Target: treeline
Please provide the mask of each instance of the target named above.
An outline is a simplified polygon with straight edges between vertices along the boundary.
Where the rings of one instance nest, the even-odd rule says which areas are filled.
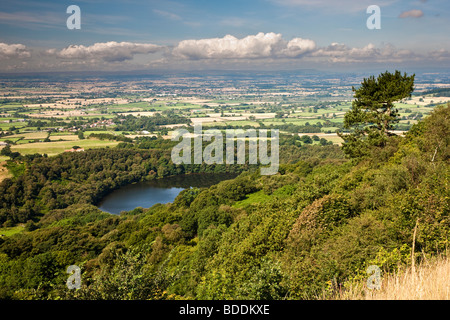
[[[122,116],[113,120],[117,124],[116,129],[118,131],[139,131],[143,130],[154,131],[160,126],[174,124],[190,124],[190,119],[183,116],[174,114],[169,116],[164,116],[158,113],[154,114],[156,115],[150,117],[144,116],[136,117],[132,115]]]
[[[431,94],[436,97],[449,97],[450,95],[450,89],[448,88],[433,88],[435,89],[428,90],[421,93],[417,93],[416,95],[427,95]]]
[[[304,125],[298,125],[290,123],[282,124],[272,124],[268,126],[265,127],[268,128],[274,128],[293,133],[321,133],[322,131],[322,127],[337,127],[339,128],[343,125],[339,123],[334,123],[328,120],[323,125],[320,121],[315,124],[311,124],[307,123]]]
[[[341,128],[343,124],[339,123],[335,123],[328,120],[325,120],[323,125],[320,121],[314,124],[309,124],[308,122],[304,125],[299,125],[291,123],[277,124],[272,124],[274,123],[268,125],[261,121],[258,122],[259,126],[258,129],[278,129],[286,132],[293,133],[321,133],[323,127],[334,127]],[[219,130],[232,129],[255,129],[255,127],[251,125],[238,125],[229,124],[225,125],[221,125]],[[186,128],[187,130],[192,132],[195,129],[191,128]]]
[[[123,135],[117,135],[106,133],[91,133],[89,136],[89,138],[94,138],[102,140],[110,140],[126,142],[133,142],[133,140]]]

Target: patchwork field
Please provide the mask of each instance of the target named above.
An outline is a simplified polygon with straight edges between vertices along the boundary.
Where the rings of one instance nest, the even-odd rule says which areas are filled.
[[[339,99],[329,98],[322,100],[311,95],[317,93],[310,92],[306,95],[298,96],[284,94],[286,90],[277,89],[267,91],[265,95],[256,94],[240,95],[232,88],[223,88],[227,94],[216,95],[209,93],[198,95],[157,94],[152,96],[130,93],[115,97],[93,98],[77,98],[78,91],[68,91],[60,90],[49,95],[47,100],[40,102],[33,102],[32,96],[37,93],[42,94],[41,90],[16,88],[15,99],[24,99],[23,103],[11,102],[0,104],[0,132],[7,132],[0,140],[11,144],[11,149],[25,155],[37,153],[53,156],[71,148],[75,145],[86,149],[116,146],[120,142],[107,140],[88,139],[91,134],[125,135],[129,138],[148,137],[159,134],[166,139],[170,139],[172,130],[186,125],[178,123],[160,125],[159,129],[135,126],[131,130],[123,129],[117,130],[115,123],[109,119],[131,115],[135,117],[153,117],[157,112],[163,116],[176,114],[191,119],[191,125],[201,123],[205,129],[221,128],[225,126],[258,128],[262,124],[269,127],[283,127],[287,125],[304,126],[322,124],[317,128],[321,133],[299,133],[299,135],[317,136],[335,144],[342,144],[342,139],[334,132],[341,128],[345,113],[352,107],[351,99],[343,98],[345,94]],[[437,97],[426,95],[412,97],[396,104],[401,117],[400,124],[403,130],[427,115],[433,108],[434,104],[450,101],[450,97]],[[0,178],[8,176],[8,172],[2,166]],[[281,133],[296,134],[291,128]],[[82,131],[85,139],[79,139],[77,132]],[[0,157],[0,162],[4,162],[9,157]],[[55,129],[49,135],[46,129]],[[152,132],[144,135],[142,131]],[[18,94],[23,91],[24,95]]]

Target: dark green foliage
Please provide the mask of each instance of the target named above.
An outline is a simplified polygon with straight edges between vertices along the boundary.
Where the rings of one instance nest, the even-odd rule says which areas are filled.
[[[304,135],[302,136],[301,137],[301,141],[306,144],[311,144],[313,143],[313,139],[309,136],[308,135]]]
[[[184,207],[188,208],[190,205],[195,199],[201,191],[199,188],[189,188],[191,189],[186,189],[180,192],[180,194],[176,197],[173,204],[179,207]]]
[[[388,137],[392,135],[393,125],[398,122],[399,114],[393,103],[404,98],[409,97],[414,89],[414,73],[412,76],[402,75],[399,70],[392,74],[387,71],[376,78],[373,76],[363,80],[361,87],[357,89],[353,88],[355,99],[352,104],[352,108],[345,114],[343,128],[350,131],[349,135],[338,131],[339,136],[344,139],[343,150],[349,157],[358,158],[367,155],[367,150],[372,146],[385,147]]]
[[[0,155],[5,156],[10,156],[11,152],[11,148],[10,145],[6,145],[0,152]]]
[[[151,131],[155,131],[159,126],[171,124],[190,124],[190,119],[176,114],[172,114],[169,116],[164,116],[158,113],[157,112],[154,116],[150,117],[144,116],[136,117],[132,115],[127,115],[127,116],[114,119],[114,121],[117,125],[116,130],[119,131],[140,131],[144,130]]]
[[[11,149],[10,145],[8,144],[0,151],[0,155],[7,156],[11,158],[13,160],[21,156],[19,152],[12,152]]]
[[[130,138],[126,137],[123,135],[118,135],[103,133],[93,133],[89,135],[89,138],[94,138],[102,140],[112,140],[126,142],[130,142],[134,141]],[[84,135],[83,138],[84,140]]]

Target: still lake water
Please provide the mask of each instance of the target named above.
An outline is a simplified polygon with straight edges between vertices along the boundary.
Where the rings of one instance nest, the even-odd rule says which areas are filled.
[[[122,211],[129,211],[139,207],[148,208],[158,203],[162,204],[172,202],[182,190],[192,187],[209,187],[222,181],[234,178],[237,174],[228,174],[201,173],[199,174],[191,174],[168,177],[161,179],[130,184],[113,191],[102,199],[98,206],[100,210],[113,214],[118,214]]]

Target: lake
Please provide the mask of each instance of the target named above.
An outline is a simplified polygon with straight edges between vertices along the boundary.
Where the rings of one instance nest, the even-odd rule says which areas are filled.
[[[191,174],[174,176],[148,181],[141,182],[130,184],[113,191],[102,199],[98,206],[100,210],[113,214],[118,214],[122,211],[129,211],[139,207],[148,208],[158,203],[162,204],[172,202],[182,190],[192,187],[202,188],[211,186],[225,180],[232,179],[238,175],[226,173],[222,174],[208,173],[199,173],[197,174]]]

